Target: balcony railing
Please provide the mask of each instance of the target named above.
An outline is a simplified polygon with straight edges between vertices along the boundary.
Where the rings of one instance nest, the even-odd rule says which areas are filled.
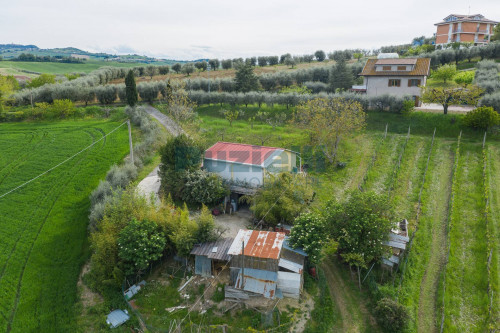
[[[485,34],[490,32],[487,30],[483,30],[477,29],[477,32],[480,33],[485,33]]]
[[[451,32],[454,33],[461,33],[462,31],[462,29],[455,29]]]

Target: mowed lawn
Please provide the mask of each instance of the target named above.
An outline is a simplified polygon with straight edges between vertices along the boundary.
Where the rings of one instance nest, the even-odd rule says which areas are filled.
[[[75,304],[77,300],[77,282],[80,268],[87,255],[87,228],[89,201],[89,194],[98,184],[112,164],[120,162],[128,153],[127,129],[126,124],[87,150],[62,165],[21,188],[0,198],[0,332],[43,332],[54,331],[67,332],[74,331]],[[0,196],[58,164],[115,129],[122,122],[110,121],[87,120],[83,121],[63,121],[51,123],[20,123],[0,124]]]

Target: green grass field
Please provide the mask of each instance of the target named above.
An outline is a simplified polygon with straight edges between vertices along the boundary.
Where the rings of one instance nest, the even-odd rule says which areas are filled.
[[[77,282],[80,269],[87,256],[87,219],[89,204],[89,195],[113,163],[118,163],[128,154],[127,127],[123,126],[117,131],[59,167],[0,199],[0,331],[17,332],[74,331],[77,296]],[[118,126],[122,122],[86,120],[82,121],[69,121],[30,123],[16,123],[0,124],[0,196],[61,162],[99,139]]]
[[[487,231],[484,217],[483,180],[483,163],[480,143],[467,143],[461,142],[460,155],[458,162],[454,187],[454,200],[450,217],[449,234],[450,253],[446,268],[444,304],[445,319],[444,323],[445,331],[482,332],[486,330],[487,325],[488,303],[487,283],[488,275],[486,266],[487,254]]]
[[[110,62],[95,60],[89,60],[82,64],[66,63],[44,62],[28,62],[6,61],[0,61],[0,74],[22,75],[26,75],[25,71],[40,73],[57,74],[74,73],[72,72],[81,73],[88,73],[104,66],[121,67],[129,68],[139,66],[142,64],[136,63],[128,63]]]

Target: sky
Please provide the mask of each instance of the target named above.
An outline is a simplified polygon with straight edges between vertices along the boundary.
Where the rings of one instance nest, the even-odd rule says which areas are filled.
[[[181,60],[192,60],[204,58],[229,58],[290,53],[294,55],[311,54],[320,49],[326,52],[349,48],[375,49],[381,46],[409,43],[416,36],[432,36],[436,28],[434,24],[450,14],[469,14],[480,13],[490,19],[500,21],[500,0],[458,0],[454,1],[434,0],[381,0],[377,1],[353,0],[255,0],[251,1],[231,0],[91,0],[0,0],[0,43],[34,44],[41,48],[74,47],[93,52],[105,52],[115,54],[138,54],[161,58]]]

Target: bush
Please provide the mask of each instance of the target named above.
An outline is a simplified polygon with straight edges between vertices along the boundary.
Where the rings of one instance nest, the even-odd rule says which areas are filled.
[[[223,183],[222,178],[218,176],[219,175],[202,170],[197,170],[195,171],[186,171],[180,173],[178,178],[181,185],[181,191],[177,193],[176,197],[180,198],[183,201],[189,203],[209,205],[219,203],[224,197],[224,196],[229,194],[229,190]]]
[[[491,107],[478,107],[472,111],[468,112],[463,119],[464,126],[470,127],[476,129],[483,129],[485,130],[492,126],[500,124],[500,115]]]
[[[384,332],[400,332],[404,331],[408,324],[409,319],[409,315],[406,308],[402,305],[391,299],[387,298],[382,298],[377,304],[375,311],[376,319],[380,326]]]

